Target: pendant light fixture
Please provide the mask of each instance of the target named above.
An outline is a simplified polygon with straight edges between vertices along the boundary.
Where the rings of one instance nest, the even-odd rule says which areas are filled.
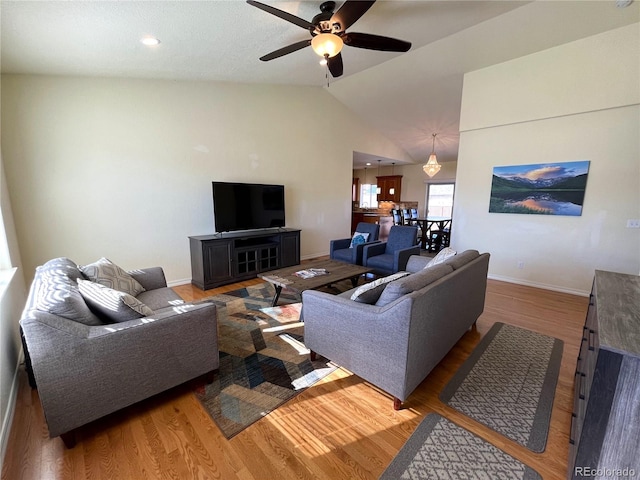
[[[437,133],[432,133],[433,140],[432,147],[432,151],[427,162],[423,167],[424,172],[431,178],[439,172],[442,166],[437,162],[437,158],[435,152],[435,140]]]
[[[389,193],[390,195],[394,195],[395,193],[395,188],[391,187],[389,190]],[[395,161],[394,163],[393,161],[392,166],[392,177],[394,173],[394,171]]]
[[[380,175],[380,165],[381,159],[378,159],[378,165],[377,182],[375,183],[378,183]],[[377,185],[376,192],[378,195],[381,194],[381,187]]]

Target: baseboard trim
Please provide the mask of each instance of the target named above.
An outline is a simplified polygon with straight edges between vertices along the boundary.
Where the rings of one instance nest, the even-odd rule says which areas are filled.
[[[590,293],[589,291],[579,290],[553,285],[546,284],[510,277],[492,274],[488,274],[488,278],[494,280],[521,285],[533,287],[557,292],[571,294],[584,297],[588,297]]]
[[[4,417],[0,434],[0,471],[5,461],[4,460],[14,415],[19,385],[19,374],[20,366],[24,361],[23,349],[21,347],[18,357],[18,359],[14,373],[11,389],[7,405],[6,413]]]
[[[323,257],[329,257],[329,252],[325,252],[323,253],[315,253],[302,256],[301,255],[301,260],[314,260]]]

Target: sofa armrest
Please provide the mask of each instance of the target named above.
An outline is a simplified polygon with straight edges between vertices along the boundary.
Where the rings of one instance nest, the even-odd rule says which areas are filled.
[[[117,332],[138,327],[146,327],[153,323],[160,321],[177,321],[180,319],[187,321],[186,315],[199,310],[208,309],[214,317],[216,316],[215,305],[211,303],[201,303],[199,304],[182,304],[163,308],[154,312],[154,314],[149,316],[118,323],[114,323],[101,326],[97,326],[89,327],[87,338],[94,339],[102,336],[111,335]],[[215,308],[211,309],[212,305]]]
[[[311,350],[369,381],[395,396],[402,397],[408,350],[412,300],[409,296],[382,307],[355,302],[350,299],[317,291],[307,290],[302,294],[305,337],[305,345]]]
[[[384,326],[384,334],[378,340],[383,343],[388,341],[393,335],[402,331],[404,323],[406,329],[404,333],[408,332],[409,318],[411,309],[409,301],[404,307],[398,307],[399,301],[383,306],[371,305],[354,301],[347,296],[331,294],[313,290],[307,290],[302,293],[302,299],[305,327],[305,343],[311,350],[315,340],[315,335],[319,330],[329,333],[332,342],[346,341],[346,345],[355,338],[361,338],[364,331],[370,331],[378,321],[380,327]],[[336,328],[332,334],[328,332]],[[401,319],[406,316],[406,322]]]
[[[420,245],[415,245],[412,247],[403,248],[394,252],[393,264],[394,266],[394,272],[401,272],[407,268],[407,263],[412,255],[420,255]]]
[[[362,244],[357,245],[354,247],[356,255],[355,256],[354,263],[360,265],[364,264],[363,263],[363,256],[364,248],[373,244],[383,243],[379,240],[376,240]]]
[[[351,238],[347,238],[343,239],[339,239],[331,240],[330,243],[330,253],[333,253],[335,250],[339,250],[349,248],[349,247],[351,243]]]
[[[394,271],[405,271],[407,263],[409,259],[412,255],[420,255],[420,246],[416,245],[408,248],[398,250],[395,252],[394,263]]]
[[[127,272],[145,288],[145,290],[152,290],[160,288],[167,287],[166,279],[162,267],[149,267],[151,268],[138,269]]]

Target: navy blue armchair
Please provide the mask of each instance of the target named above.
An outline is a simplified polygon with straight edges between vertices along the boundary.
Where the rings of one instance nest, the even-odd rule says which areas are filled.
[[[420,255],[420,248],[417,244],[417,226],[402,226],[394,225],[391,228],[387,242],[383,242],[370,245],[365,245],[363,252],[363,265],[374,269],[374,273],[381,275],[388,275],[405,269],[408,260],[411,255]]]
[[[378,241],[379,231],[379,225],[370,223],[361,222],[357,224],[356,232],[361,233],[368,233],[369,235],[365,243],[358,244],[351,247],[352,238],[339,239],[330,241],[330,258],[336,260],[358,265],[362,265],[363,250],[364,246]]]

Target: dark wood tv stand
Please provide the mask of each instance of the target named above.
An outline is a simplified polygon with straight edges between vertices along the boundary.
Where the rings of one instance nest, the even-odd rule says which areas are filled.
[[[280,228],[252,231],[234,232],[189,237],[191,259],[192,279],[191,283],[204,290],[254,277],[263,272],[300,264],[300,229]]]

